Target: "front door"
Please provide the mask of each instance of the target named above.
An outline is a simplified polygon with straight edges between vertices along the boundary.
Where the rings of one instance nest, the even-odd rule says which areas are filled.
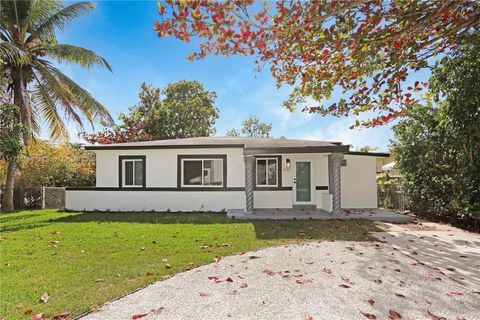
[[[311,160],[296,160],[294,169],[294,204],[306,204],[313,203],[312,180],[312,175],[313,169]]]

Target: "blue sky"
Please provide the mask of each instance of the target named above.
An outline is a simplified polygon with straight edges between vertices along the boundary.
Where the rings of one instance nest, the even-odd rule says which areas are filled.
[[[323,117],[298,111],[291,113],[282,107],[282,102],[288,97],[289,87],[276,88],[274,80],[267,69],[261,73],[254,72],[253,57],[209,57],[201,61],[190,62],[186,61],[186,54],[196,49],[195,45],[186,43],[170,38],[158,38],[153,29],[153,22],[158,19],[156,2],[138,1],[101,1],[92,13],[74,21],[71,27],[59,37],[60,42],[83,46],[93,50],[108,60],[113,69],[113,73],[100,69],[86,70],[70,65],[61,66],[62,70],[90,92],[102,103],[106,106],[116,120],[119,112],[126,112],[130,106],[138,101],[139,85],[143,82],[151,83],[155,86],[162,87],[169,83],[184,79],[203,82],[207,90],[215,91],[218,97],[216,104],[220,111],[220,116],[216,124],[218,137],[224,135],[228,128],[240,126],[242,120],[250,115],[256,115],[263,121],[272,123],[272,134],[276,137],[341,141],[356,147],[368,145],[377,147],[385,151],[392,136],[390,126],[370,129],[350,130],[349,126],[354,122],[354,118],[345,118]],[[76,127],[70,124],[72,140],[76,135]]]

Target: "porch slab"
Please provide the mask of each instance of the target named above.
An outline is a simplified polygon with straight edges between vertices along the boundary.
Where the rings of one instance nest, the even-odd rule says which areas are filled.
[[[253,214],[246,214],[243,209],[229,209],[226,216],[232,219],[249,220],[306,220],[310,219],[321,220],[342,220],[361,219],[379,222],[402,223],[408,223],[412,221],[412,217],[407,215],[400,214],[386,209],[345,209],[338,213],[332,213],[319,209],[312,210],[290,209],[255,209]]]

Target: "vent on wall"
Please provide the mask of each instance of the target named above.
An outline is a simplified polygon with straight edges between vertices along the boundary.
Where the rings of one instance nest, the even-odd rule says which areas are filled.
[[[347,166],[347,160],[346,159],[342,159],[341,162],[341,166]]]

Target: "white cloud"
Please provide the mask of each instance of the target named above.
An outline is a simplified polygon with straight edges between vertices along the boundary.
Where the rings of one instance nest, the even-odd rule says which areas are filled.
[[[315,140],[336,141],[352,145],[354,149],[364,146],[370,146],[377,147],[379,151],[384,151],[388,150],[389,140],[393,135],[391,128],[391,124],[373,128],[360,128],[350,129],[350,126],[354,123],[355,119],[351,117],[335,119],[323,128],[315,129],[306,133],[302,136],[298,138],[309,140]],[[365,114],[358,118],[359,120],[363,119],[367,119],[372,116]]]

